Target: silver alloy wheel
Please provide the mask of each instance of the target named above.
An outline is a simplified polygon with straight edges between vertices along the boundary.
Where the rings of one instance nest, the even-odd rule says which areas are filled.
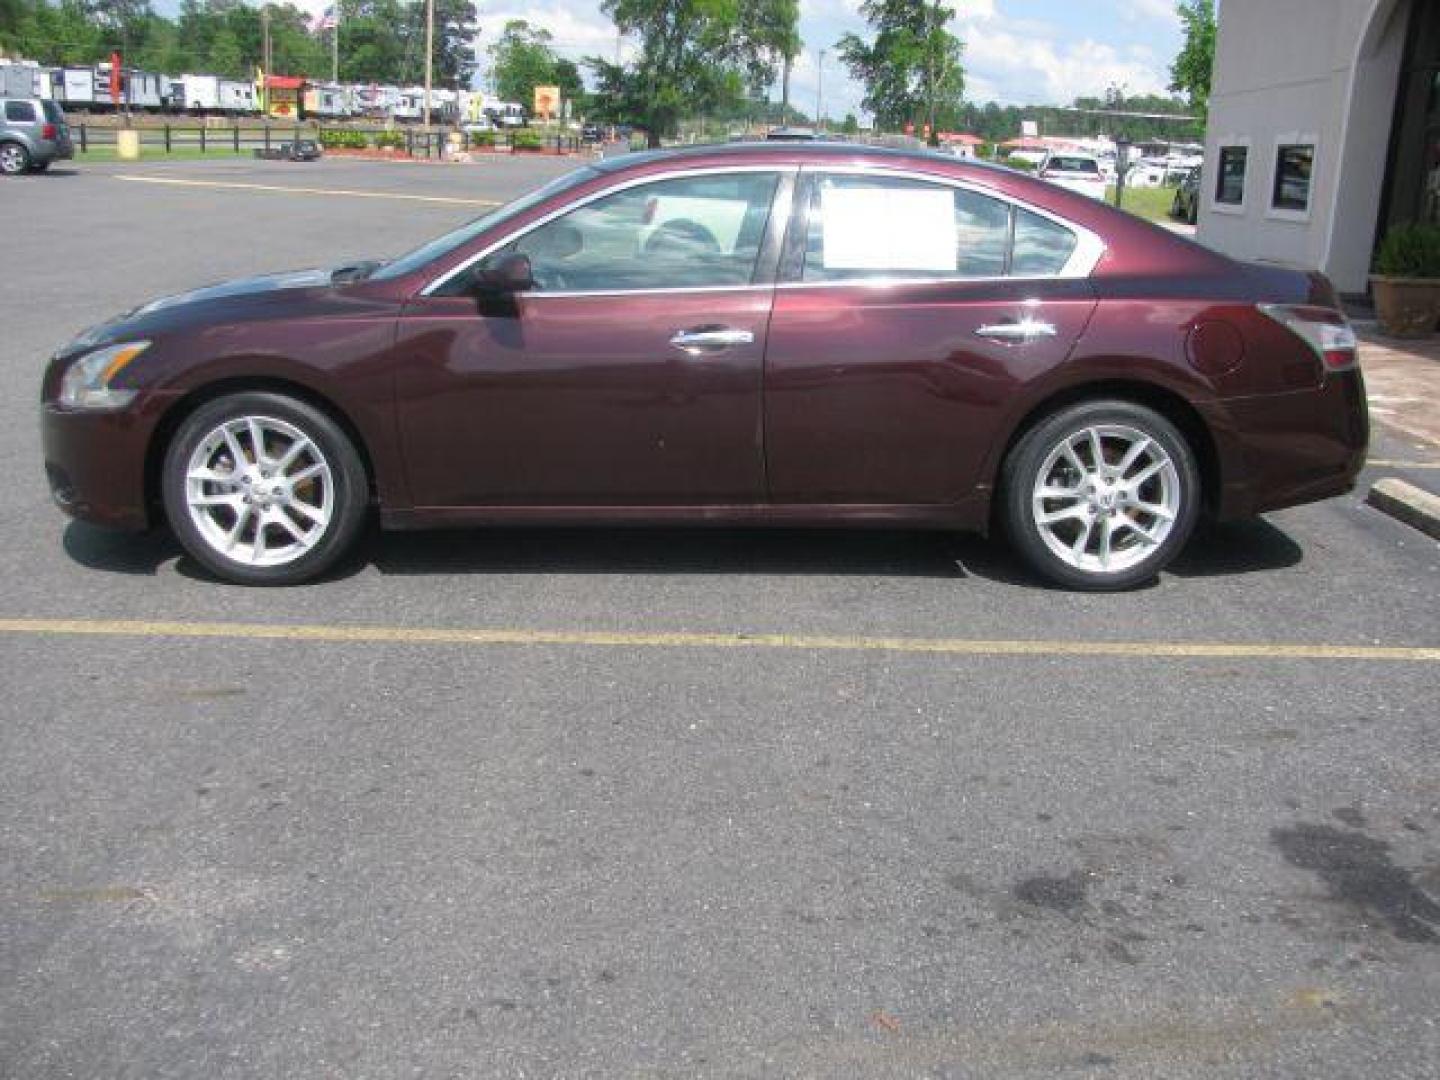
[[[331,469],[314,440],[292,424],[270,417],[248,416],[228,420],[209,432],[197,445],[187,464],[185,486],[187,509],[198,532],[215,551],[231,561],[256,566],[280,566],[294,561],[313,549],[329,528],[334,512],[335,492]]]
[[[1133,568],[1154,553],[1170,534],[1181,512],[1181,480],[1176,465],[1160,442],[1133,427],[1100,423],[1069,434],[1050,450],[1039,470],[1032,495],[1034,525],[1049,550],[1068,565],[1092,573],[1117,573]]]
[[[0,147],[0,172],[10,175],[18,174],[24,170],[26,165],[26,157],[23,149],[15,143],[8,143]]]

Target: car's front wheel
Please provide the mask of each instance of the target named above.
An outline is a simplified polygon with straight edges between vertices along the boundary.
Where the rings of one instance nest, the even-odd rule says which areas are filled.
[[[14,142],[0,143],[0,174],[15,176],[25,173],[30,166],[31,161],[30,156],[24,146]]]
[[[246,585],[288,585],[311,579],[330,567],[353,543],[362,525],[369,496],[364,466],[351,440],[331,417],[303,401],[268,392],[242,392],[204,404],[181,423],[169,446],[163,463],[162,490],[167,516],[179,540],[192,557],[223,579]]]
[[[1001,511],[1008,534],[1021,555],[1036,571],[1053,581],[1072,588],[1100,591],[1125,589],[1150,580],[1180,552],[1193,529],[1200,507],[1200,481],[1194,453],[1181,432],[1165,417],[1146,406],[1124,401],[1095,401],[1073,405],[1039,422],[1020,439],[1006,459],[1002,474]]]

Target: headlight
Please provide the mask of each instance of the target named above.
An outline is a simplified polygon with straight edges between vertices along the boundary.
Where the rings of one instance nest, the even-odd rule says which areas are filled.
[[[73,409],[114,410],[126,407],[133,399],[138,391],[109,388],[110,381],[149,346],[147,340],[114,345],[91,352],[72,362],[63,375],[60,389],[59,402],[62,407]]]

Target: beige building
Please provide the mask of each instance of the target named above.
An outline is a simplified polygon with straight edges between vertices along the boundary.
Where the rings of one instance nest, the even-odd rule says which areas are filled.
[[[1436,0],[1222,0],[1199,219],[1201,241],[1236,257],[1324,270],[1343,293],[1363,293],[1375,245],[1389,223],[1440,218],[1440,3]]]

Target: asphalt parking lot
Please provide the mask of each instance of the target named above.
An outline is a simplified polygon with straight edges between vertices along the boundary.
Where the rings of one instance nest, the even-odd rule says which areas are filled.
[[[229,161],[80,167],[0,184],[8,219],[0,310],[0,458],[5,464],[0,614],[0,1074],[18,1077],[387,1076],[1419,1077],[1440,1076],[1440,545],[1347,497],[1204,533],[1156,587],[1091,597],[1043,589],[1002,548],[975,538],[896,532],[535,530],[376,536],[329,581],[299,590],[248,590],[211,583],[165,536],[113,536],[64,520],[44,489],[36,409],[42,360],[73,332],[149,298],[232,276],[400,252],[565,169],[567,161],[498,159],[471,166]],[[1370,473],[1436,478],[1440,450],[1380,433]]]

